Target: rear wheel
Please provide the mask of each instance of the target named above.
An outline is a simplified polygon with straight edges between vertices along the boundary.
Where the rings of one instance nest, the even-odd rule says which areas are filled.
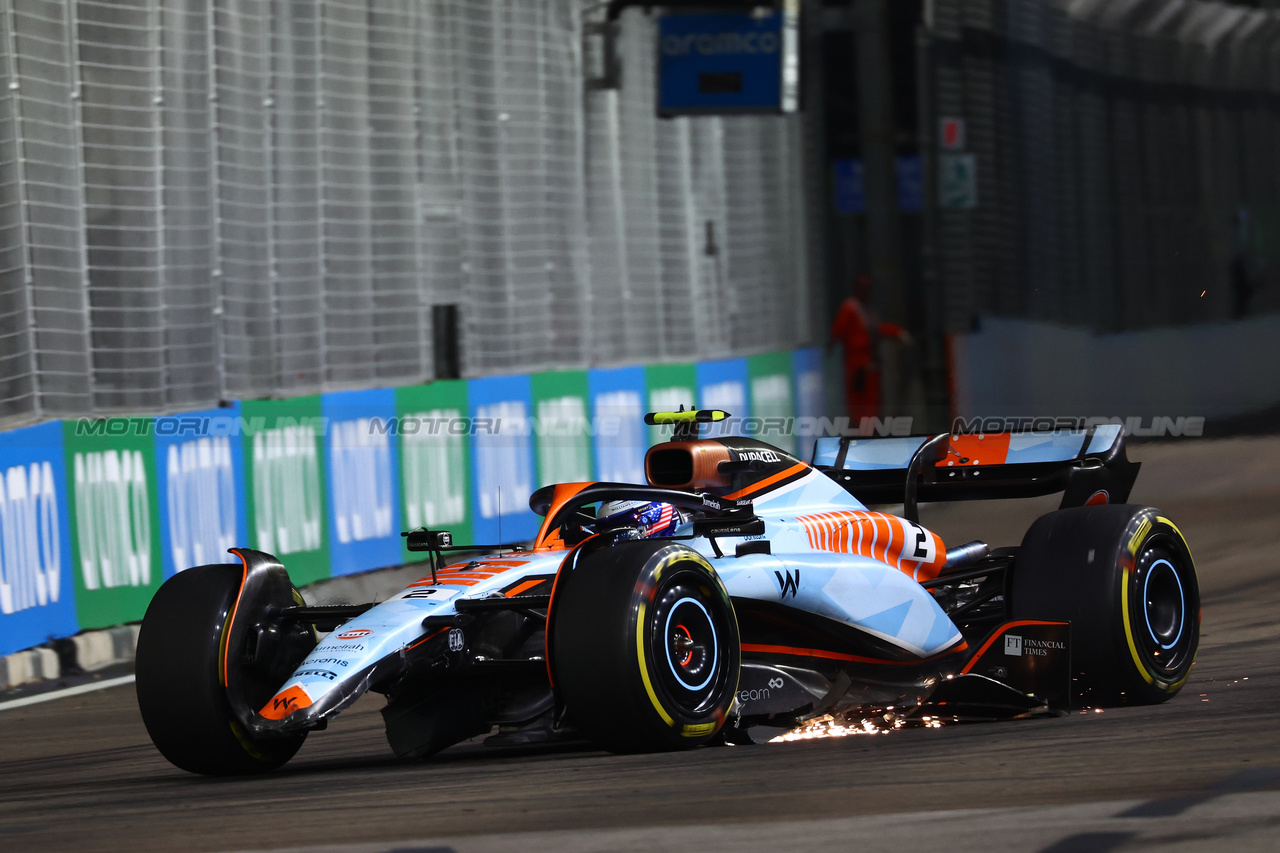
[[[1014,567],[1011,596],[1013,618],[1071,622],[1072,660],[1076,700],[1085,705],[1157,703],[1176,695],[1186,681],[1198,647],[1200,616],[1198,583],[1192,557],[1179,528],[1153,508],[1128,505],[1106,505],[1065,509],[1040,517],[1027,532]]]
[[[207,775],[242,775],[273,770],[292,758],[305,740],[305,732],[281,738],[255,738],[234,718],[220,671],[223,645],[228,640],[230,615],[236,603],[243,572],[238,564],[200,566],[182,571],[164,583],[150,603],[140,629],[136,658],[136,690],[143,721],[152,740],[163,756],[180,769]],[[277,633],[270,647],[255,649],[254,657],[262,663],[249,663],[246,649],[227,649],[226,660],[252,708],[265,704],[314,644],[314,634],[299,628],[283,637]],[[260,615],[241,611],[235,618],[257,619]],[[253,607],[253,602],[241,602],[241,607]],[[294,590],[295,601],[301,604],[301,596]]]
[[[634,752],[688,748],[710,741],[723,725],[736,690],[740,663],[740,648],[736,620],[728,594],[707,561],[688,547],[661,541],[636,541],[594,549],[563,570],[573,576],[560,578],[552,607],[551,658],[556,684],[572,721],[594,741],[615,752]]]

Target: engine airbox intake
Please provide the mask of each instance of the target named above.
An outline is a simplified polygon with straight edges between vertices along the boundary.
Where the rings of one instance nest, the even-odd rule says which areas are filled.
[[[651,485],[670,488],[691,489],[706,489],[727,488],[730,484],[729,477],[720,473],[719,464],[732,461],[729,449],[720,444],[709,441],[671,442],[653,446],[647,453],[645,463],[646,478]]]

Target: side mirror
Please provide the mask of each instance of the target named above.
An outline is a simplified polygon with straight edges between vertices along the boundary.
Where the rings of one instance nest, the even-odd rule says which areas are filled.
[[[407,538],[406,548],[411,551],[437,551],[452,547],[452,534],[446,530],[428,530],[424,528],[419,528],[402,534]]]

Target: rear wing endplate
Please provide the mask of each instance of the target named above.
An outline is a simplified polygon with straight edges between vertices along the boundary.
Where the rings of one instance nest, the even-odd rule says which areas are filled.
[[[907,503],[1030,497],[1063,492],[1062,508],[1098,503],[1126,503],[1141,464],[1127,460],[1122,426],[1115,424],[1101,424],[1081,430],[871,438],[835,437],[817,439],[812,464],[865,504]]]

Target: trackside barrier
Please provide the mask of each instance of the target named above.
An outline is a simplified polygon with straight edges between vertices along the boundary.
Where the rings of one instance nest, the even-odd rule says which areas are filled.
[[[1226,419],[1280,406],[1280,314],[1236,321],[1100,335],[1083,328],[1005,318],[983,318],[978,330],[952,337],[954,400],[957,417],[1053,417],[1076,415],[1106,419],[1120,417],[1132,434],[1171,437],[1190,435],[1207,419]]]
[[[640,420],[646,411],[688,406],[717,407],[774,427],[758,437],[807,455],[807,438],[776,427],[791,418],[823,416],[820,351],[800,350],[695,364],[670,364],[442,381],[420,386],[337,392],[277,401],[242,401],[219,409],[164,416],[47,423],[0,433],[0,669],[0,689],[55,674],[57,654],[47,648],[19,651],[84,631],[138,621],[161,582],[187,566],[232,560],[225,549],[239,542],[280,556],[298,585],[423,559],[404,549],[400,530],[423,525],[451,530],[457,541],[515,541],[533,536],[537,520],[527,506],[528,494],[545,483],[595,479],[643,481],[643,453],[660,435]],[[131,653],[133,634],[126,628],[109,635],[76,637],[77,665],[89,670]]]

